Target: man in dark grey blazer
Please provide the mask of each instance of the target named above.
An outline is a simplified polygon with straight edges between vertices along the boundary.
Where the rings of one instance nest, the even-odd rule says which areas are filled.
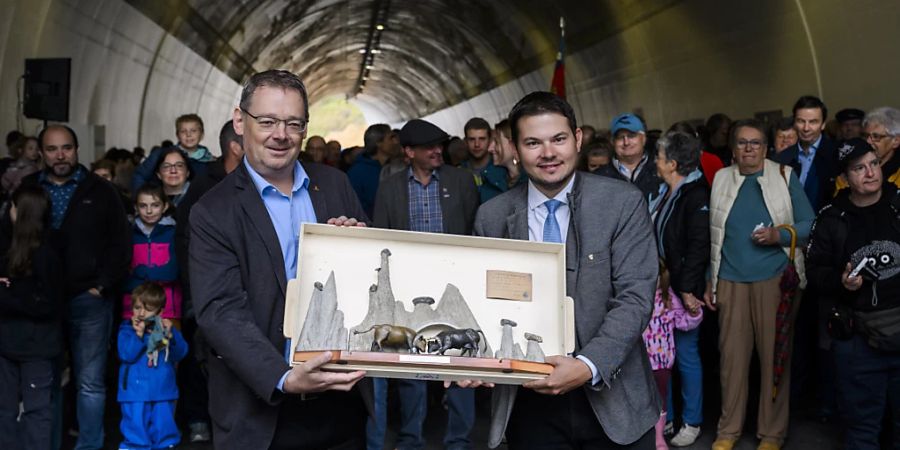
[[[520,100],[511,111],[512,138],[529,180],[479,207],[474,232],[480,236],[566,243],[566,292],[575,300],[576,344],[574,356],[553,356],[546,358],[555,368],[549,377],[523,385],[524,389],[495,388],[494,405],[506,405],[508,409],[495,408],[489,445],[496,447],[505,431],[510,449],[619,448],[654,449],[653,427],[660,415],[659,398],[641,335],[651,316],[657,277],[657,253],[650,217],[640,191],[626,182],[575,171],[582,137],[570,104],[549,92],[535,92]]]
[[[438,182],[440,202],[438,206],[442,213],[440,226],[430,231],[454,234],[471,235],[475,213],[479,204],[479,198],[473,175],[468,171],[444,164],[441,155],[442,145],[450,138],[444,131],[429,122],[419,119],[415,119],[408,122],[400,132],[401,145],[410,162],[409,169],[394,174],[381,182],[376,197],[373,219],[375,227],[405,230],[412,230],[410,220],[410,183],[427,186],[432,178]]]
[[[402,230],[470,235],[479,201],[479,195],[472,172],[443,164],[441,156],[443,145],[449,138],[446,132],[430,122],[414,119],[405,124],[399,135],[400,143],[410,162],[408,168],[382,181],[377,192],[374,213],[374,223],[376,227]],[[401,406],[401,423],[396,448],[423,448],[425,444],[423,429],[427,400],[426,382],[419,380],[396,380]],[[448,423],[444,439],[445,449],[471,449],[470,435],[475,419],[474,391],[453,386],[447,391]],[[386,414],[380,414],[369,426],[369,448],[382,448],[386,426]],[[380,405],[385,405],[386,380],[375,379],[375,400]],[[385,410],[377,405],[376,411]]]
[[[351,226],[366,218],[361,206],[344,173],[319,164],[298,164],[297,157],[305,134],[308,115],[307,91],[298,77],[286,71],[265,71],[252,76],[245,86],[233,119],[236,132],[243,137],[245,158],[237,169],[215,186],[191,209],[190,278],[196,318],[210,349],[207,356],[209,376],[209,406],[216,449],[353,449],[363,447],[367,405],[371,411],[371,384],[359,383],[365,372],[329,373],[318,370],[330,357],[329,352],[300,366],[290,367],[286,359],[287,345],[282,328],[287,280],[296,274],[299,225],[303,222],[325,222]]]

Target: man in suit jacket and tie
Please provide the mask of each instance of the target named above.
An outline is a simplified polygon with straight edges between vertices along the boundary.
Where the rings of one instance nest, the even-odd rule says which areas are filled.
[[[813,96],[802,96],[793,105],[794,127],[798,135],[798,143],[784,150],[776,156],[776,161],[789,166],[794,170],[814,211],[818,211],[832,201],[838,173],[837,162],[837,144],[823,134],[828,112],[826,105],[818,98]],[[834,389],[829,383],[835,377],[824,375],[833,371],[828,348],[819,348],[819,335],[824,335],[825,316],[831,309],[829,297],[819,297],[816,286],[809,284],[803,292],[794,327],[793,358],[791,362],[791,403],[796,404],[802,401],[804,391],[817,390],[817,415],[827,419],[835,408]],[[819,383],[808,383],[815,377]]]
[[[798,134],[798,143],[777,154],[776,161],[792,167],[797,175],[813,208],[816,212],[831,201],[838,172],[836,161],[836,143],[823,134],[827,117],[827,107],[819,98],[811,96],[803,96],[798,99],[793,108],[794,122],[794,127]]]
[[[472,172],[443,164],[441,152],[449,136],[437,126],[424,120],[415,119],[408,122],[400,131],[400,143],[410,162],[408,169],[395,174],[382,181],[377,192],[373,219],[376,227],[402,230],[470,235],[479,201],[479,195]],[[424,448],[423,426],[426,413],[427,399],[426,381],[418,380],[397,380],[396,384],[400,395],[401,411],[401,425],[396,448]],[[475,419],[474,391],[453,386],[447,391],[448,423],[444,439],[445,448],[453,450],[471,448],[470,435]],[[383,412],[385,388],[385,380],[375,379],[376,417],[369,427],[369,449],[383,448],[386,416]]]
[[[359,383],[365,372],[331,373],[318,370],[331,356],[327,353],[298,366],[290,367],[285,357],[288,350],[282,327],[287,280],[296,274],[299,226],[304,222],[326,222],[349,227],[367,219],[345,175],[336,169],[313,163],[302,165],[296,161],[308,122],[308,95],[300,78],[288,72],[271,70],[253,75],[244,87],[239,106],[232,114],[236,132],[243,137],[245,157],[235,170],[206,194],[191,210],[190,277],[196,319],[210,348],[208,357],[210,408],[216,449],[355,449],[363,445],[367,409],[371,410],[371,384]]]
[[[547,378],[522,385],[524,389],[498,389],[494,394],[508,397],[494,403],[513,405],[492,423],[490,446],[497,447],[505,429],[509,449],[620,448],[654,449],[653,428],[661,413],[657,390],[641,336],[650,319],[657,279],[657,251],[648,209],[639,190],[626,182],[576,171],[582,136],[570,104],[548,92],[535,92],[521,99],[511,110],[512,139],[529,180],[479,207],[476,218],[475,235],[566,244],[566,291],[575,301],[576,345],[574,356],[551,356],[546,359],[555,369]]]

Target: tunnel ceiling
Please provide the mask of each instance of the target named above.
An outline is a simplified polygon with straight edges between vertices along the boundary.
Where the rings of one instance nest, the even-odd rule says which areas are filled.
[[[677,2],[657,0],[559,1],[529,0],[293,0],[125,0],[240,84],[255,72],[279,67],[298,73],[307,84],[312,99],[335,94],[351,96],[357,94],[365,55],[360,52],[368,47],[378,49],[363,92],[396,110],[403,119],[419,117],[455,104],[551,63],[555,58],[559,37],[559,16],[566,18],[566,44],[569,54],[600,41],[658,13]],[[378,33],[375,28],[379,23],[385,27]],[[374,47],[372,36],[380,38]]]

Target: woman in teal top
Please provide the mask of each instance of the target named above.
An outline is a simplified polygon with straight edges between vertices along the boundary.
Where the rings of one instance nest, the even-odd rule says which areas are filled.
[[[766,227],[773,227],[773,220],[766,206],[758,179],[763,173],[762,169],[746,175],[726,221],[719,278],[737,282],[750,283],[769,279],[781,275],[788,263],[788,257],[781,247],[790,245],[791,236],[787,230],[778,230],[778,245],[761,245],[751,237],[759,223]],[[794,227],[797,233],[798,243],[806,242],[815,216],[796,174],[790,172],[788,187],[793,208]]]
[[[791,170],[765,159],[767,145],[765,125],[755,120],[737,121],[732,129],[730,141],[735,164],[718,172],[711,191],[710,216],[712,242],[713,278],[717,278],[714,295],[708,291],[705,299],[710,309],[718,311],[721,366],[722,409],[713,450],[730,450],[742,434],[748,391],[749,366],[755,346],[760,362],[760,396],[756,435],[761,439],[758,450],[779,450],[786,436],[789,416],[790,360],[786,361],[777,391],[773,386],[776,331],[776,315],[781,296],[779,281],[789,259],[783,247],[790,246],[790,233],[776,228],[779,224],[792,223],[801,243],[808,238],[814,213],[798,179]]]

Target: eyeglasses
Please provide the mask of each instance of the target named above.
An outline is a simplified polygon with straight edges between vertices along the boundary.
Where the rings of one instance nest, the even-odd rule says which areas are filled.
[[[165,163],[160,165],[160,169],[163,173],[174,169],[179,172],[186,169],[186,164],[183,162],[178,162],[176,163]]]
[[[763,147],[763,142],[760,140],[740,140],[736,143],[738,148],[749,148],[753,150],[758,150]]]
[[[862,139],[872,143],[878,143],[885,138],[890,137],[895,137],[891,134],[867,133],[863,132],[861,135]]]
[[[285,123],[286,132],[293,134],[300,134],[307,130],[308,120],[304,119],[281,119],[263,116],[255,116],[248,111],[242,108],[239,109],[255,120],[260,129],[265,132],[273,132],[281,122]]]

